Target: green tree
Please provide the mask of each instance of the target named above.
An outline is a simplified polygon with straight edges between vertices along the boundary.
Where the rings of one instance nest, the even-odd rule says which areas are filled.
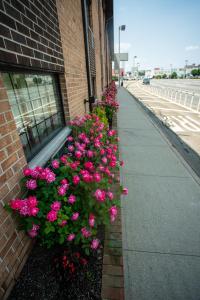
[[[174,71],[171,75],[172,80],[173,79],[177,79],[177,73],[175,72]]]
[[[140,76],[144,76],[145,75],[145,71],[139,71],[138,74]]]
[[[195,77],[200,75],[200,69],[193,69],[191,72],[191,74]]]
[[[164,73],[162,77],[163,79],[167,78],[167,75],[165,74]]]

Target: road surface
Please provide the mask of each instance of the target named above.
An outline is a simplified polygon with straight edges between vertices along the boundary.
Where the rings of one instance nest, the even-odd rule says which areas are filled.
[[[191,148],[197,153],[200,154],[200,113],[177,103],[171,102],[160,96],[153,94],[148,87],[144,85],[139,81],[130,81],[125,83],[125,86],[131,94],[132,94],[138,99],[160,119],[172,130]],[[168,87],[176,87],[193,91],[200,91],[200,80],[151,80],[151,86],[160,85]]]
[[[176,88],[182,90],[196,93],[200,94],[200,79],[179,79],[164,79],[158,80],[154,79],[152,80],[151,81],[151,85],[154,86],[172,88]]]

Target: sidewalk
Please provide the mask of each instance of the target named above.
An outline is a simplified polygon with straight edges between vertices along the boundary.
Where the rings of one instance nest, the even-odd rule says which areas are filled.
[[[199,181],[193,172],[173,148],[136,101],[123,87],[118,90],[118,98],[120,105],[120,110],[118,116],[118,125],[122,158],[125,163],[122,173],[123,184],[129,188],[129,195],[122,200],[123,244],[125,284],[125,300],[200,300],[200,188]]]

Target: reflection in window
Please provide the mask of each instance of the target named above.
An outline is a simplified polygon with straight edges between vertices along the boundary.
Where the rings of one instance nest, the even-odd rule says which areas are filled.
[[[49,75],[43,75],[20,73],[3,73],[3,78],[5,86],[6,87],[9,100],[21,140],[27,160],[29,160],[51,139],[52,139],[55,135],[64,125],[63,113],[55,76]]]

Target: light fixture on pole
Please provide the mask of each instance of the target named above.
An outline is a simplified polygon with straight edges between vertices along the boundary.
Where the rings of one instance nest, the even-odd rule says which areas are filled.
[[[123,25],[119,26],[119,55],[118,60],[119,58],[119,71],[118,78],[119,88],[120,86],[120,31],[125,31],[126,25]]]

